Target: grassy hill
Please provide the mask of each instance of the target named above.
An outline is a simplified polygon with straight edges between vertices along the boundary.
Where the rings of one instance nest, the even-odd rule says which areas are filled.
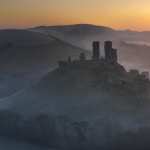
[[[149,106],[149,99],[148,95],[150,86],[149,81],[145,79],[139,75],[135,77],[126,72],[122,66],[118,64],[119,65],[98,64],[100,65],[88,66],[90,65],[71,68],[65,70],[57,69],[47,75],[42,79],[34,86],[25,90],[20,93],[13,96],[7,99],[1,105],[22,113],[26,115],[30,115],[35,114],[39,112],[46,112],[59,115],[68,115],[76,118],[85,117],[85,116],[88,120],[90,115],[95,118],[95,116],[99,115],[103,112],[112,111],[118,112],[119,111],[128,113],[130,112],[143,110]],[[90,108],[91,112],[87,117],[86,114]]]

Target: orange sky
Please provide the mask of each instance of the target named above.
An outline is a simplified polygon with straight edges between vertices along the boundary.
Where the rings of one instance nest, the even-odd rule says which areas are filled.
[[[150,0],[2,0],[0,3],[0,28],[9,28],[14,27],[18,28],[34,26],[43,25],[71,24],[78,23],[87,23],[92,24],[109,26],[118,29],[128,29],[126,28],[137,30],[150,30]]]

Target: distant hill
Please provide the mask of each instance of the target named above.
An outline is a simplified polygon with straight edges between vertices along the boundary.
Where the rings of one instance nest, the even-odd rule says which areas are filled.
[[[19,71],[19,72],[31,69],[39,65],[49,65],[49,67],[56,66],[58,61],[62,59],[67,59],[69,55],[70,56],[75,57],[73,56],[78,56],[80,52],[84,52],[87,53],[84,50],[64,42],[51,36],[46,35],[26,30],[2,30],[4,31],[0,31],[0,47],[1,49],[0,54],[1,52],[0,58],[1,56],[0,63],[1,69],[10,70],[15,71]]]
[[[62,26],[64,25],[56,26],[41,26],[33,28],[33,29],[38,30],[43,30],[41,31],[45,30],[49,31],[50,30],[55,30],[61,32],[65,32],[63,33],[70,35],[68,34],[73,35],[77,35],[77,36],[85,34],[84,35],[91,33],[92,35],[92,33],[95,34],[95,32],[103,33],[104,32],[115,32],[115,30],[111,28],[102,26],[98,26],[87,24],[77,24],[75,25],[66,25]]]
[[[57,66],[57,61],[61,60],[65,60],[69,57],[67,56],[72,56],[73,58],[77,58],[80,53],[80,52],[84,52],[88,55],[89,53],[80,48],[73,46],[72,45],[55,38],[50,36],[51,35],[46,35],[26,30],[0,30],[0,97],[9,96],[20,89],[20,90],[24,87],[26,87],[40,79],[40,78],[48,72],[53,69]]]
[[[36,31],[40,31],[38,32],[49,34],[54,36],[64,41],[66,41],[74,45],[78,45],[78,46],[83,48],[86,49],[91,50],[91,42],[94,40],[102,39],[106,38],[107,40],[110,39],[111,39],[112,35],[116,33],[116,31],[108,27],[101,26],[97,26],[88,24],[76,24],[78,25],[74,25],[56,26],[44,26],[32,28],[31,30]]]

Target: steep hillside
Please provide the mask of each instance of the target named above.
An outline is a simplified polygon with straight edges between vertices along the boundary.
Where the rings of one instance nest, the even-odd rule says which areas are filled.
[[[30,29],[33,31],[37,31],[42,33],[46,33],[54,36],[64,41],[68,41],[67,42],[85,49],[91,50],[91,42],[94,40],[99,40],[97,39],[104,41],[102,40],[108,39],[106,40],[111,39],[115,36],[116,38],[116,31],[108,27],[98,26],[86,24],[79,24],[77,25],[56,26],[52,26],[46,27],[43,26]]]
[[[81,49],[73,46],[55,38],[46,35],[25,30],[1,30],[0,33],[0,68],[1,72],[0,77],[1,78],[0,82],[1,88],[0,97],[10,96],[11,95],[19,89],[21,90],[24,87],[26,87],[35,82],[44,75],[51,70],[57,66],[57,61],[67,59],[68,56],[73,56],[71,57],[76,58],[80,52],[81,52],[85,51]]]
[[[36,67],[39,67],[39,65],[50,65],[50,67],[52,67],[56,66],[58,60],[65,59],[69,56],[76,56],[81,52],[83,52],[83,50],[68,44],[52,37],[42,34],[29,31],[25,30],[3,30],[1,31],[0,32],[0,46],[1,50],[0,61],[1,69],[6,71],[10,71],[10,70],[15,72],[17,70],[18,72],[27,71],[31,70]]]

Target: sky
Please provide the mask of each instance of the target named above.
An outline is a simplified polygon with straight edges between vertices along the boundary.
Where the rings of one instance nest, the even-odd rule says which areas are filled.
[[[23,28],[44,25],[53,25],[76,24],[91,24],[107,26],[117,29],[125,29],[140,30],[138,31],[145,30],[150,30],[150,0],[0,0],[0,28]]]

